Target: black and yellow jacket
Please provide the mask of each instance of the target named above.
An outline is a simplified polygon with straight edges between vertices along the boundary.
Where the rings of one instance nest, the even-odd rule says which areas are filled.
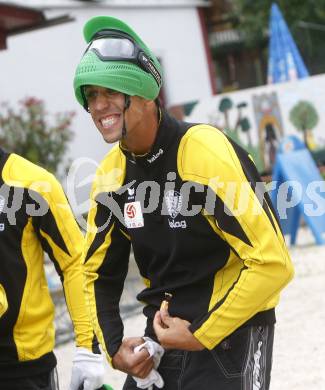
[[[54,307],[50,296],[44,269],[44,250],[48,253],[61,277],[70,314],[73,320],[76,336],[76,344],[91,349],[92,343],[92,331],[85,307],[82,289],[83,279],[81,268],[81,256],[84,239],[75,221],[61,186],[50,173],[17,155],[4,153],[0,148],[0,290],[1,311],[0,320],[0,389],[1,387],[1,378],[12,378],[28,376],[48,371],[57,364],[53,351],[54,345]]]
[[[275,323],[274,308],[279,300],[279,292],[293,277],[293,269],[282,234],[268,195],[263,193],[259,176],[252,161],[245,151],[230,140],[218,129],[203,124],[193,125],[175,120],[163,113],[157,136],[151,152],[144,156],[136,157],[116,146],[108,154],[98,169],[92,192],[92,203],[86,240],[85,262],[87,301],[91,309],[97,335],[110,357],[114,355],[120,345],[123,334],[123,329],[119,314],[119,301],[128,267],[129,249],[132,242],[135,259],[147,286],[137,297],[145,304],[144,313],[148,317],[146,333],[153,337],[152,319],[167,291],[173,295],[170,305],[170,314],[191,321],[190,329],[198,340],[210,350],[236,329],[245,324],[260,324]]]
[[[7,311],[8,305],[7,298],[5,292],[5,291],[2,285],[0,283],[0,318],[1,318],[3,314]]]

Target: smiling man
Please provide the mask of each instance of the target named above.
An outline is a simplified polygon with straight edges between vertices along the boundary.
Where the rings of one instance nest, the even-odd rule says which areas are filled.
[[[92,116],[95,123],[102,135],[105,141],[109,143],[115,142],[120,139],[120,130],[122,126],[122,121],[124,101],[124,95],[116,91],[111,90],[107,88],[92,86],[86,86],[84,90],[86,99],[89,107],[92,107]],[[110,106],[108,110],[106,101],[110,101]]]
[[[146,378],[155,364],[145,350],[135,353],[133,349],[143,343],[142,337],[123,339],[123,326],[119,311],[119,303],[127,273],[131,243],[139,270],[147,286],[137,297],[145,304],[144,311],[147,321],[145,335],[159,342],[166,350],[158,368],[166,390],[198,390],[202,389],[243,390],[269,390],[275,317],[274,309],[279,300],[279,292],[293,277],[293,269],[277,219],[267,194],[255,192],[261,180],[249,155],[219,130],[209,125],[178,122],[160,107],[158,96],[162,81],[160,65],[153,53],[130,27],[116,17],[94,17],[85,24],[84,35],[88,46],[77,68],[74,83],[76,98],[91,115],[96,126],[107,143],[118,142],[109,152],[98,169],[91,194],[92,206],[89,212],[84,261],[87,300],[96,334],[113,366],[129,374],[123,390],[137,389],[137,382],[131,377]],[[166,294],[171,298],[168,310],[159,308]],[[152,389],[161,388],[160,381]]]
[[[157,126],[157,108],[155,102],[134,96],[131,97],[118,91],[99,86],[93,86],[86,85],[84,88],[84,95],[87,102],[87,107],[92,116],[94,122],[106,142],[111,143],[118,141],[122,139],[125,148],[132,151],[137,154],[145,153],[153,143],[155,135],[155,129]],[[128,131],[127,138],[124,122],[126,115],[128,119]],[[151,122],[152,129],[149,133],[147,129]],[[132,98],[132,105],[130,104]]]

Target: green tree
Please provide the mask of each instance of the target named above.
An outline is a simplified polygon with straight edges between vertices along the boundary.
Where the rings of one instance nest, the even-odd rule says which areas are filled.
[[[225,125],[224,127],[228,130],[230,130],[229,115],[228,111],[232,109],[233,105],[233,103],[231,99],[227,97],[223,97],[225,98],[222,98],[219,104],[219,108],[218,106],[219,111],[223,113],[225,118]]]
[[[243,112],[242,114],[243,109],[247,107],[247,103],[245,102],[239,102],[241,103],[237,104],[237,120],[234,129],[235,133],[238,134],[239,127],[240,128],[242,128],[241,123],[243,116]],[[243,131],[245,131],[244,129]]]
[[[243,132],[247,134],[248,144],[248,146],[252,147],[252,142],[251,135],[250,131],[251,127],[249,120],[247,117],[245,117],[240,120],[240,127],[242,131]]]
[[[53,124],[49,122],[44,102],[33,97],[29,97],[19,102],[19,106],[16,110],[7,104],[2,104],[0,111],[0,146],[10,152],[14,152],[47,169],[53,173],[57,173],[59,166],[62,162],[68,147],[68,143],[73,138],[73,133],[70,128],[74,112],[56,113]]]
[[[290,120],[292,124],[296,127],[296,129],[303,132],[304,140],[307,147],[309,147],[309,140],[311,135],[311,131],[317,124],[319,120],[319,117],[316,110],[312,104],[307,101],[300,101],[290,110]]]
[[[267,31],[269,23],[269,19],[271,6],[274,0],[232,0],[233,8],[231,15],[237,22],[237,28],[245,33],[248,45],[255,45]],[[325,0],[310,1],[292,0],[278,0],[276,2],[281,10],[288,25],[295,38],[302,41],[307,36],[301,37],[301,28],[298,21],[313,23],[325,24]],[[324,41],[324,35],[321,34],[320,40]]]

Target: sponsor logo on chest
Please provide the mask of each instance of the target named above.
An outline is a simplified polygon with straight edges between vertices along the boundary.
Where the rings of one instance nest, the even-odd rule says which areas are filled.
[[[128,195],[128,200],[133,200],[135,197],[135,189],[133,188],[129,188],[127,189]]]
[[[144,226],[144,222],[143,215],[141,208],[141,205],[139,201],[137,201],[133,202],[125,203],[124,208],[124,218],[126,227],[130,229],[135,228],[139,228]]]
[[[162,155],[163,155],[164,152],[163,149],[160,148],[159,151],[150,158],[149,158],[146,160],[150,163],[152,163]]]

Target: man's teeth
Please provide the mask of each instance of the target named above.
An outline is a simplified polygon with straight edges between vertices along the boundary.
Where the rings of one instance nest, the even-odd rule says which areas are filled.
[[[115,117],[107,117],[109,118],[105,118],[101,120],[102,125],[105,126],[110,126],[114,124],[117,120],[117,118]]]

